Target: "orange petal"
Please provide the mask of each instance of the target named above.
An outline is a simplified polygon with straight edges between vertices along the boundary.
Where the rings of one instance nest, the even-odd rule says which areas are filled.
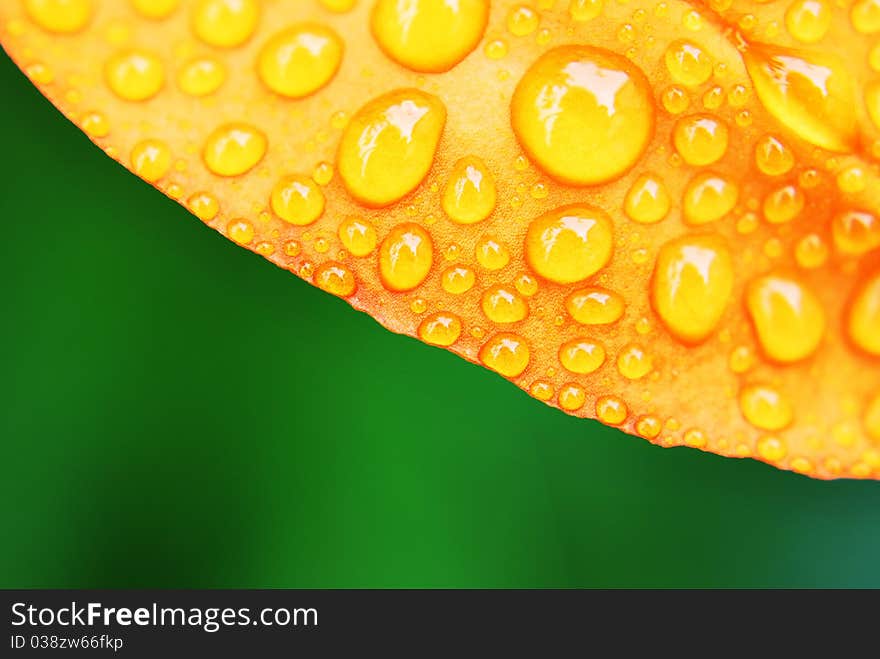
[[[408,13],[392,0],[118,0],[23,0],[0,4],[3,47],[47,97],[105,152],[231,239],[374,316],[381,324],[490,367],[536,397],[571,414],[595,418],[664,446],[688,445],[725,455],[756,458],[815,477],[880,478],[880,192],[876,162],[880,149],[880,24],[869,2],[844,7],[822,0],[761,3],[744,0],[616,2],[598,0],[462,1],[414,0]]]

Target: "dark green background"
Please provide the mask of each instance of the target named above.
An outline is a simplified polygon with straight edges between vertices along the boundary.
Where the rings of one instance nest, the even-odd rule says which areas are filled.
[[[2,232],[3,321],[0,327],[2,470],[0,474],[0,586],[166,587],[617,586],[880,586],[880,482],[815,482],[750,461],[729,460],[691,450],[663,450],[592,422],[570,418],[533,400],[497,376],[444,352],[382,330],[373,320],[227,241],[101,154],[0,56],[0,225]]]

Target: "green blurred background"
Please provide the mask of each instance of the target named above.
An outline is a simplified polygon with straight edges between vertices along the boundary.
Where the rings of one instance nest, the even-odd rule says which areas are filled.
[[[880,586],[880,483],[843,481],[823,483],[764,466],[684,449],[664,450],[591,422],[570,418],[533,400],[500,378],[442,351],[384,331],[373,320],[226,240],[104,156],[52,108],[3,55],[0,59],[0,209],[4,311],[0,327],[2,472],[0,476],[0,587],[411,587],[666,586]]]

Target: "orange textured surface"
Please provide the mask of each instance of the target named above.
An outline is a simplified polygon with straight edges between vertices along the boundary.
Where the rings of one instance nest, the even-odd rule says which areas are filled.
[[[536,398],[576,416],[592,417],[663,446],[686,445],[729,456],[752,457],[815,477],[880,478],[880,33],[880,2],[804,0],[698,2],[619,0],[458,1],[428,0],[11,0],[0,4],[0,38],[6,51],[48,98],[104,151],[226,236],[368,313],[392,331],[413,335],[497,371]]]

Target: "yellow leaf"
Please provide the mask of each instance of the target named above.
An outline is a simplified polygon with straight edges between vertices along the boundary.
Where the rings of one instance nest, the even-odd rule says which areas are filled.
[[[819,478],[880,478],[880,230],[876,160],[880,152],[880,25],[867,2],[846,10],[825,0],[762,3],[745,1],[459,0],[193,0],[13,0],[0,4],[0,32],[4,48],[40,90],[105,152],[232,240],[365,311],[394,332],[406,333],[493,369],[540,400],[577,416],[592,417],[663,446],[686,445],[729,456],[752,457]]]

